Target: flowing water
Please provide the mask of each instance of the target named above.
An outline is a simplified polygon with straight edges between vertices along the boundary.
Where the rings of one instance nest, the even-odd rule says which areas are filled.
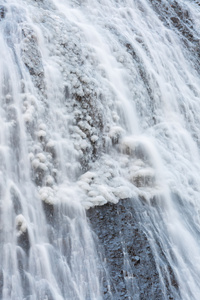
[[[200,5],[199,1],[181,0],[174,1],[142,0],[2,0],[0,7],[0,197],[0,300],[16,300],[103,299],[101,263],[86,215],[85,210],[96,205],[102,205],[108,202],[117,203],[120,199],[135,198],[140,203],[145,203],[145,208],[139,217],[152,249],[163,292],[163,299],[168,299],[165,276],[171,285],[170,276],[174,274],[179,289],[172,289],[174,299],[192,300],[200,298],[200,135],[200,68],[199,64],[200,50]],[[161,248],[171,271],[163,263],[159,254]],[[133,292],[129,299],[140,299]]]

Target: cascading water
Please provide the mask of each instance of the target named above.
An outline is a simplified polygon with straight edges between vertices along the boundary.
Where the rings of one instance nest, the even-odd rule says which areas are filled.
[[[161,288],[160,299],[171,299],[198,300],[200,296],[200,215],[200,158],[199,154],[200,102],[199,50],[200,8],[198,1],[180,0],[175,1],[141,0],[97,0],[92,3],[88,0],[4,0],[0,6],[0,176],[0,256],[1,260],[0,277],[0,299],[52,300],[141,299],[147,299],[140,293],[138,284],[128,270],[126,277],[127,298],[115,294],[110,285],[112,278],[103,253],[99,256],[96,243],[86,215],[86,209],[109,202],[116,204],[125,199],[132,199],[132,205],[138,208],[136,216],[150,245]],[[127,246],[123,243],[124,266],[130,269]],[[103,288],[106,284],[107,293]]]

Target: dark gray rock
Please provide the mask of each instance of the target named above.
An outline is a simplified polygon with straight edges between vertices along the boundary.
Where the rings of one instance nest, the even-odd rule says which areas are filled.
[[[145,300],[150,299],[154,300],[169,299],[179,299],[173,295],[178,295],[178,286],[171,269],[171,279],[170,284],[166,282],[166,287],[167,292],[164,297],[163,290],[152,251],[146,235],[142,227],[139,216],[141,208],[138,208],[138,201],[134,203],[134,200],[122,200],[117,204],[109,204],[99,207],[89,208],[87,215],[91,223],[92,228],[97,236],[98,252],[104,262],[104,266],[103,283],[104,299],[111,299],[115,300],[126,299],[138,299]],[[170,268],[166,263],[166,268]],[[175,292],[173,294],[173,288]],[[163,256],[161,252],[161,257]]]
[[[27,230],[17,238],[18,245],[24,250],[26,254],[29,254],[30,246],[30,242],[29,237],[28,230]]]
[[[37,88],[42,92],[44,92],[45,88],[44,77],[44,72],[41,54],[39,50],[37,38],[32,28],[27,27],[29,26],[25,26],[22,30],[23,39],[22,48],[22,57],[23,61],[29,72],[32,77],[34,83]]]
[[[0,21],[5,18],[6,12],[7,12],[7,8],[2,5],[0,5]]]
[[[188,10],[186,5],[179,3],[175,0],[169,1],[154,0],[150,0],[151,4],[153,8],[160,17],[161,20],[165,26],[177,32],[179,35],[185,47],[192,55],[190,55],[190,59],[194,61],[194,66],[198,72],[200,71],[199,66],[200,51],[199,42],[200,36],[199,38],[199,33],[195,28],[194,21]],[[199,1],[195,1],[196,5],[200,5]],[[188,56],[188,53],[185,54]]]

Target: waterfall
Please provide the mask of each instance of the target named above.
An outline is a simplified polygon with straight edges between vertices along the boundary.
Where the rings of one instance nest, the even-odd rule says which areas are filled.
[[[3,0],[0,6],[0,257],[0,300],[53,300],[148,299],[140,293],[137,278],[132,277],[126,242],[122,245],[124,264],[127,268],[126,283],[128,298],[116,296],[111,287],[112,277],[107,263],[109,259],[103,251],[99,250],[99,242],[92,229],[86,212],[91,208],[104,207],[109,203],[116,205],[131,200],[137,221],[149,244],[160,284],[162,299],[198,300],[200,293],[200,199],[200,69],[199,65],[200,49],[200,1],[177,0],[72,0]]]

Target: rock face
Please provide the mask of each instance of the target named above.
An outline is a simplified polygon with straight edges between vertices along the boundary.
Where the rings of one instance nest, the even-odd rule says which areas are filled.
[[[194,60],[196,69],[199,73],[199,59],[200,55],[199,38],[199,32],[195,31],[193,22],[190,13],[187,8],[187,7],[175,0],[169,1],[154,0],[150,0],[151,4],[153,8],[159,15],[161,20],[166,27],[172,29],[176,32],[178,32],[184,45],[186,49],[188,49],[191,54],[192,52],[191,58]],[[200,4],[198,1],[194,1],[199,7]],[[195,58],[197,62],[196,65]]]
[[[5,7],[2,5],[0,5],[0,20],[5,18],[6,11],[7,11]]]
[[[109,279],[104,270],[103,279],[104,299],[113,299],[117,300],[122,299],[139,299],[143,300],[150,299],[154,300],[169,299],[179,299],[178,286],[173,274],[169,269],[170,277],[170,283],[164,279],[164,286],[162,285],[160,276],[158,271],[156,265],[148,239],[142,227],[139,216],[142,209],[138,206],[138,202],[134,200],[122,200],[117,204],[107,204],[103,206],[88,209],[88,217],[91,223],[92,228],[97,236],[98,251],[105,264],[99,268],[107,269],[109,275]],[[163,258],[167,267],[167,262]],[[107,277],[107,281],[104,279]]]

